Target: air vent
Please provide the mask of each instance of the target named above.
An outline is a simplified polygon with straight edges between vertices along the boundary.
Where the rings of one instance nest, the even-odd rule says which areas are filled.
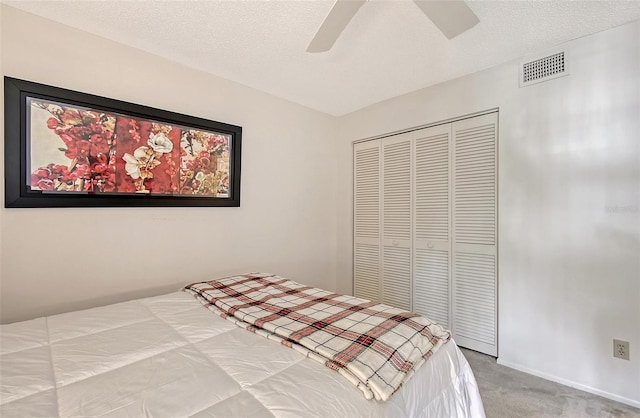
[[[527,60],[520,65],[520,78],[519,83],[521,87],[565,76],[569,74],[568,69],[568,62],[567,57],[564,51],[560,51],[540,58]]]

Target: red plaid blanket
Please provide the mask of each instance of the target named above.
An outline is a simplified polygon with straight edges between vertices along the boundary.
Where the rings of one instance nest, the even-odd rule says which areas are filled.
[[[293,348],[337,371],[362,390],[367,399],[387,400],[441,345],[450,339],[450,333],[425,317],[375,302],[329,292],[321,289],[309,287],[275,275],[254,273],[212,281],[193,283],[182,289],[197,297],[206,307],[242,327]]]

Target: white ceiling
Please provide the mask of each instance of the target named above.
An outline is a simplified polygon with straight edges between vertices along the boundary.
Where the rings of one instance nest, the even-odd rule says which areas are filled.
[[[478,71],[510,60],[541,52],[562,42],[640,19],[640,1],[468,1],[469,5],[481,20],[479,24],[452,40],[447,40],[411,0],[370,0],[359,11],[330,51],[318,54],[305,53],[305,49],[333,4],[333,0],[287,1],[272,0],[252,1],[211,0],[189,1],[119,1],[56,0],[52,1],[3,0],[9,5],[252,87],[332,115],[342,115],[386,99]]]

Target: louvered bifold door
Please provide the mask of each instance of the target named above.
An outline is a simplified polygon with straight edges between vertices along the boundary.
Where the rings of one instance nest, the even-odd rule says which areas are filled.
[[[452,184],[452,237],[453,241],[452,250],[452,329],[454,337],[459,345],[497,357],[497,114],[493,113],[453,123]]]
[[[380,189],[381,153],[380,140],[354,144],[354,296],[372,300],[380,300],[380,282],[381,278],[380,271],[381,264],[380,259],[381,243],[380,224],[380,206],[381,198]]]
[[[414,218],[413,271],[414,280],[413,289],[413,310],[448,328],[449,324],[450,290],[450,239],[449,235],[450,223],[450,195],[449,191],[450,177],[450,141],[451,123],[420,130],[414,132]]]
[[[382,302],[392,306],[411,311],[411,242],[412,238],[411,217],[412,182],[411,174],[412,158],[412,134],[409,133],[382,139],[382,290]]]

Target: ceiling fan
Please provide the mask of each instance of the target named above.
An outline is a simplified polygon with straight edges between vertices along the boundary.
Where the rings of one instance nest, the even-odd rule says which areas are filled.
[[[412,0],[449,40],[469,29],[478,23],[479,19],[463,0]],[[307,52],[313,53],[329,51],[333,45],[356,13],[364,4],[368,0],[337,0],[318,30],[308,47]]]

